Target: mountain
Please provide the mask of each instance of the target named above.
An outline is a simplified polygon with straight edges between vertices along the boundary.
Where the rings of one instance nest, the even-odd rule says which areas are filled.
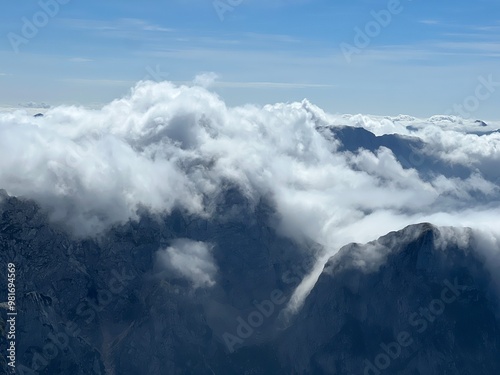
[[[216,373],[239,373],[246,365],[240,355],[228,356],[223,334],[237,330],[239,316],[249,315],[255,308],[254,301],[262,302],[275,294],[283,306],[297,285],[280,279],[283,272],[299,264],[303,265],[302,274],[309,272],[312,263],[306,261],[314,252],[277,234],[270,224],[269,215],[272,209],[266,202],[260,201],[253,205],[235,189],[228,188],[220,199],[218,219],[209,221],[190,217],[179,211],[162,218],[144,214],[139,221],[115,228],[97,239],[75,239],[62,227],[50,223],[46,214],[34,202],[3,195],[0,211],[0,264],[5,270],[8,263],[15,263],[17,270],[18,345],[17,349],[18,371],[30,374],[29,367],[41,374],[178,374],[207,373],[208,368],[217,369]],[[158,255],[159,249],[167,248],[180,238],[210,243],[217,270],[216,284],[208,288],[196,288],[181,275],[163,267]],[[264,335],[251,337],[247,343],[257,345],[273,337],[277,309],[262,325]],[[199,260],[192,253],[188,260],[190,269]],[[1,301],[7,300],[6,292],[2,289]]]
[[[2,348],[15,346],[17,374],[152,374],[301,374],[498,374],[498,343],[500,239],[500,147],[499,124],[488,119],[488,126],[451,116],[437,116],[428,120],[405,116],[331,115],[308,101],[264,105],[230,106],[218,95],[202,87],[163,82],[140,82],[124,97],[97,109],[62,105],[43,112],[37,119],[29,110],[0,113],[0,190],[0,232],[0,264],[11,287],[0,289],[0,331],[4,334],[15,332],[15,341],[1,342]],[[14,356],[2,349],[0,367],[6,373]],[[14,289],[17,316],[7,315],[13,298]]]
[[[299,281],[312,269],[311,255],[321,253],[321,248],[313,244],[299,244],[280,236],[273,225],[273,206],[266,201],[252,202],[236,189],[228,187],[218,201],[219,214],[210,220],[194,218],[181,211],[160,217],[143,213],[139,221],[117,226],[97,239],[76,239],[59,225],[50,222],[46,214],[33,201],[2,195],[0,227],[0,265],[4,270],[10,261],[16,264],[18,316],[17,370],[21,374],[379,374],[387,364],[384,374],[495,374],[500,370],[500,325],[497,293],[479,241],[472,230],[461,231],[424,224],[414,225],[365,245],[349,244],[332,256],[299,312],[292,316],[282,313]],[[212,259],[218,269],[212,286],[196,286],[193,279],[162,266],[159,249],[172,249],[179,240],[211,244]],[[190,260],[191,270],[202,261],[193,251]],[[7,300],[3,289],[0,300]]]
[[[365,245],[351,244],[344,247],[329,261],[314,288],[291,326],[280,339],[279,345],[282,361],[287,363],[287,373],[304,374],[493,374],[500,372],[500,315],[497,284],[493,279],[484,254],[478,250],[480,241],[471,230],[461,230],[450,228],[437,228],[429,224],[419,224],[391,233]]]
[[[360,150],[367,150],[373,152],[377,151],[381,147],[385,147],[391,150],[394,155],[403,168],[416,169],[424,179],[428,180],[437,175],[442,175],[448,177],[468,178],[472,174],[473,169],[467,167],[462,164],[446,162],[426,152],[425,142],[420,138],[413,136],[407,136],[396,134],[388,134],[377,136],[371,132],[363,128],[352,127],[348,126],[337,126],[328,128],[332,135],[341,142],[340,151],[358,152]]]

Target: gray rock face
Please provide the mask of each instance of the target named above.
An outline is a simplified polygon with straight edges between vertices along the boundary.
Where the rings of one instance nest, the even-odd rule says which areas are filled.
[[[58,374],[204,374],[211,368],[216,373],[239,373],[260,366],[254,358],[232,360],[224,338],[225,332],[235,334],[240,318],[256,310],[255,303],[269,299],[275,289],[282,292],[284,301],[290,297],[294,286],[281,281],[282,269],[288,269],[311,256],[311,252],[288,240],[277,235],[269,225],[272,208],[262,201],[252,206],[237,190],[228,189],[220,201],[221,213],[212,221],[189,217],[181,212],[174,212],[166,218],[151,217],[145,212],[141,220],[113,229],[99,239],[74,239],[59,225],[49,223],[46,214],[33,202],[3,195],[0,210],[0,265],[4,270],[9,262],[16,263],[18,322],[17,353],[18,369],[25,373]],[[161,268],[156,256],[157,250],[168,247],[176,238],[187,238],[212,244],[212,254],[218,269],[215,286],[195,289],[185,278]],[[273,337],[275,321],[278,315],[277,309],[261,325],[260,333],[241,341],[240,346],[256,345]],[[5,289],[1,290],[0,301],[6,300]],[[235,353],[235,358],[246,358],[240,354]]]
[[[300,311],[284,330],[278,313],[286,304],[297,284],[286,281],[283,277],[287,270],[302,269],[294,274],[298,281],[310,267],[311,249],[279,236],[271,225],[273,209],[265,200],[253,205],[235,189],[228,189],[220,199],[217,216],[210,220],[191,217],[177,210],[162,219],[143,213],[140,221],[116,227],[97,239],[75,239],[59,224],[49,223],[46,214],[33,202],[3,195],[0,204],[0,266],[3,270],[9,262],[15,263],[17,271],[17,370],[21,374],[380,374],[497,374],[500,369],[500,339],[498,302],[492,288],[489,273],[470,233],[466,246],[452,238],[444,241],[441,231],[427,224],[413,226],[386,236],[368,245],[349,244],[332,258]],[[196,288],[185,278],[158,263],[157,250],[166,248],[180,238],[210,243],[217,270],[214,286]],[[6,301],[5,289],[1,289],[0,301]]]
[[[466,231],[467,242],[465,246],[455,237],[448,238],[436,228],[428,224],[407,227],[402,231],[389,234],[367,245],[352,244],[345,247],[328,262],[320,278],[294,323],[280,340],[279,345],[282,361],[288,364],[287,373],[310,374],[495,374],[500,372],[500,325],[497,295],[481,254],[475,251],[477,247],[472,233]],[[372,258],[371,262],[361,261]]]

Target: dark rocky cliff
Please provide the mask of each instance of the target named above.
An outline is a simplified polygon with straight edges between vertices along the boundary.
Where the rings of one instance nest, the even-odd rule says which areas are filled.
[[[152,217],[144,214],[141,220],[115,228],[98,239],[74,239],[59,225],[49,224],[46,214],[32,201],[3,196],[0,211],[0,266],[3,270],[10,261],[17,266],[18,340],[18,368],[31,368],[42,374],[180,374],[209,373],[210,367],[217,373],[242,373],[251,360],[251,369],[259,366],[257,358],[235,353],[233,361],[223,337],[225,332],[232,332],[238,327],[238,316],[246,316],[255,309],[254,302],[268,299],[274,290],[280,290],[287,300],[295,287],[282,281],[282,271],[302,262],[312,254],[298,245],[277,235],[268,224],[271,208],[262,201],[251,207],[246,199],[236,190],[229,189],[219,203],[227,207],[234,206],[233,217],[221,214],[216,222],[191,218],[178,211],[165,218]],[[188,238],[199,241],[208,241],[214,245],[213,253],[218,269],[216,283],[213,287],[194,289],[188,282],[177,275],[157,270],[155,253],[177,238]],[[268,340],[272,334],[277,311],[263,323],[259,333],[245,340],[244,346]],[[3,288],[0,300],[7,300]],[[54,352],[53,341],[59,345]]]
[[[427,224],[416,225],[388,235],[368,245],[349,244],[331,258],[300,311],[285,330],[278,316],[297,284],[284,281],[283,274],[299,265],[304,273],[310,268],[311,249],[279,236],[271,225],[273,208],[264,201],[252,204],[236,190],[229,188],[219,202],[221,214],[211,220],[193,218],[177,210],[163,219],[143,213],[140,221],[116,227],[97,239],[75,239],[59,224],[49,223],[47,216],[34,202],[3,195],[0,205],[0,268],[11,262],[17,266],[18,329],[17,346],[18,373],[33,374],[377,374],[497,374],[500,370],[500,332],[498,303],[483,256],[476,249],[472,232],[466,232],[466,246],[452,237],[445,242],[439,229]],[[215,286],[196,289],[180,276],[158,268],[155,253],[179,238],[211,242],[218,271]],[[272,311],[259,321],[260,311]],[[250,325],[252,313],[257,322]],[[1,301],[6,299],[2,288]]]
[[[366,245],[351,244],[345,247],[329,261],[292,327],[284,334],[279,343],[282,361],[288,364],[288,373],[341,374],[495,374],[500,372],[500,326],[498,301],[492,279],[485,265],[485,258],[477,250],[477,244],[471,231],[460,231],[460,240],[452,234],[428,224],[409,226],[401,231],[392,233]]]

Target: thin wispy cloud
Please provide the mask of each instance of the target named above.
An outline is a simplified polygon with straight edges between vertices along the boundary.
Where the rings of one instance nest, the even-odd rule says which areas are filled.
[[[74,84],[94,85],[109,86],[130,86],[135,81],[129,80],[108,79],[88,78],[64,78],[66,79],[61,79],[61,81]]]
[[[274,34],[263,34],[252,32],[248,32],[243,34],[243,36],[254,39],[277,42],[292,43],[300,43],[302,40],[299,38],[292,36],[288,35]]]
[[[65,29],[73,29],[86,30],[94,32],[106,32],[105,35],[118,37],[130,34],[120,34],[119,31],[126,33],[133,31],[134,32],[149,32],[166,33],[175,31],[174,29],[165,27],[157,24],[149,22],[146,20],[134,18],[124,18],[111,20],[79,19],[65,18],[58,21]]]
[[[322,84],[312,83],[304,83],[282,82],[237,82],[221,81],[217,81],[212,85],[215,87],[221,87],[244,88],[274,88],[278,89],[297,88],[330,88],[335,86],[333,85]]]
[[[81,63],[90,62],[94,61],[94,60],[86,58],[78,57],[75,57],[68,59],[68,61],[77,63]]]
[[[454,80],[460,82],[463,77],[488,74],[496,69],[494,61],[500,54],[496,41],[500,25],[496,16],[500,10],[500,3],[487,1],[480,7],[469,2],[433,3],[432,12],[420,2],[407,3],[401,13],[393,14],[387,22],[374,19],[374,14],[382,14],[387,5],[375,2],[287,1],[247,1],[231,5],[222,23],[212,2],[190,1],[156,2],[147,7],[140,3],[123,3],[116,0],[106,1],[106,7],[117,11],[102,13],[103,4],[94,0],[89,0],[84,5],[73,2],[56,16],[23,47],[24,56],[32,56],[19,65],[19,56],[9,49],[0,51],[1,70],[17,77],[19,89],[0,93],[0,104],[10,105],[28,99],[60,102],[69,97],[87,103],[110,100],[123,92],[117,92],[115,83],[105,84],[106,80],[117,81],[125,89],[148,75],[148,67],[160,66],[173,82],[184,82],[202,71],[217,71],[225,80],[215,82],[216,87],[231,92],[231,99],[240,104],[264,101],[260,89],[266,91],[266,101],[292,101],[308,97],[331,110],[345,112],[407,113],[429,116],[451,105],[458,94],[467,97],[468,93],[440,85],[439,93],[427,94],[446,69],[453,70]],[[0,18],[0,27],[5,35],[13,31],[22,34],[23,23],[10,17],[12,5],[5,5]],[[357,41],[364,45],[360,53],[353,56],[352,62],[347,62],[339,46],[343,43],[355,45]],[[75,93],[75,83],[61,80],[73,78],[86,80],[86,90]],[[477,111],[488,117],[498,116],[492,105],[482,105]],[[41,65],[37,61],[44,61],[46,82],[32,79]],[[365,30],[378,21],[377,32]],[[96,89],[89,88],[90,80],[96,80]],[[27,91],[35,97],[22,98]],[[381,94],[373,95],[375,85]],[[52,81],[51,90],[47,91],[48,83]],[[28,12],[24,15],[28,20],[32,15]]]
[[[424,19],[426,20],[421,20],[418,22],[424,24],[429,25],[438,25],[439,23],[439,21],[431,19]]]
[[[497,56],[500,52],[500,43],[489,43],[485,42],[481,43],[473,42],[440,42],[433,45],[434,48],[464,53],[464,54],[472,52],[478,52],[485,56]]]
[[[28,102],[24,103],[18,103],[19,107],[25,108],[36,109],[47,109],[51,107],[50,105],[46,103],[31,102]]]

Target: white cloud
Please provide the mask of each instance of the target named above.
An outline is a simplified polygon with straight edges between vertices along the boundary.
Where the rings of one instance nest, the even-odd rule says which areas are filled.
[[[0,115],[2,166],[0,185],[13,194],[36,198],[52,210],[55,217],[92,232],[136,217],[138,207],[143,204],[155,212],[167,212],[179,204],[194,214],[207,215],[210,210],[202,205],[203,197],[214,197],[223,178],[237,182],[251,197],[271,193],[278,206],[284,232],[312,236],[335,247],[353,239],[352,235],[338,236],[364,218],[386,211],[427,214],[464,206],[464,197],[473,208],[475,190],[491,196],[499,193],[494,184],[483,178],[486,173],[492,173],[500,156],[500,135],[492,134],[478,137],[428,124],[413,134],[426,141],[435,157],[471,166],[478,171],[472,178],[460,181],[438,176],[432,181],[423,181],[415,170],[404,170],[389,149],[355,154],[335,152],[336,144],[317,131],[317,127],[340,122],[364,127],[378,134],[397,132],[407,135],[406,125],[390,119],[361,116],[335,117],[307,102],[269,105],[263,107],[247,106],[228,108],[218,96],[198,86],[176,86],[170,83],[141,82],[134,88],[129,96],[115,101],[99,110],[63,106],[50,109],[43,119],[34,119],[20,112]],[[385,230],[398,229],[396,215],[394,220],[387,220]],[[22,146],[30,152],[22,156],[11,148]],[[414,125],[421,120],[407,119]]]
[[[77,63],[81,63],[90,62],[94,61],[94,60],[86,58],[78,57],[72,57],[74,58],[70,58],[68,61]]]
[[[251,200],[263,195],[274,200],[281,233],[299,240],[309,237],[325,246],[330,256],[349,241],[366,242],[386,233],[416,222],[430,222],[440,225],[448,225],[499,228],[500,135],[496,133],[479,136],[465,133],[476,125],[439,124],[409,117],[383,118],[372,116],[343,116],[328,114],[307,101],[268,105],[261,107],[251,105],[228,107],[220,97],[202,87],[189,85],[177,86],[168,82],[140,82],[128,95],[96,110],[79,107],[62,106],[49,109],[43,118],[34,118],[23,111],[0,114],[0,187],[13,195],[33,198],[50,211],[53,219],[67,223],[81,234],[94,234],[118,223],[137,218],[139,206],[147,207],[154,213],[168,213],[175,207],[182,207],[193,215],[209,216],[215,199],[226,179],[236,183]],[[421,138],[427,146],[424,151],[438,161],[465,166],[472,174],[466,178],[438,176],[423,180],[417,169],[404,169],[389,149],[382,148],[374,152],[364,151],[357,153],[337,152],[339,142],[327,134],[328,127],[342,124],[365,127],[379,135],[390,133],[410,134]],[[172,249],[169,256],[177,259],[178,254]]]
[[[207,88],[213,85],[216,80],[218,79],[218,75],[217,74],[212,72],[207,72],[209,73],[203,73],[196,76],[193,81],[194,84],[201,87]]]
[[[187,239],[178,239],[173,242],[172,246],[157,252],[157,259],[161,266],[182,276],[192,282],[194,288],[205,287],[209,287],[214,285],[217,268],[211,253],[212,246],[208,244]]]

